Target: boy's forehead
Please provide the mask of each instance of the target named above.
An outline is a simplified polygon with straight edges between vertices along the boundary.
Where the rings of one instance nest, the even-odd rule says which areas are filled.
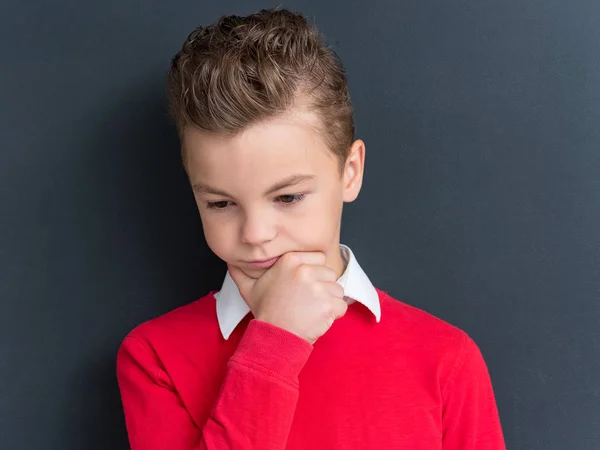
[[[259,178],[271,180],[285,177],[291,174],[301,172],[306,173],[317,172],[330,160],[334,159],[311,123],[293,118],[279,118],[274,120],[253,125],[233,136],[206,132],[189,127],[184,130],[182,145],[185,146],[188,170],[194,179],[207,181],[225,176],[229,178],[233,176],[248,180]]]

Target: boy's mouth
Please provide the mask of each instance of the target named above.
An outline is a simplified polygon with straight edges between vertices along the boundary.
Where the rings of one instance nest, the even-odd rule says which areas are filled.
[[[279,258],[279,256],[266,260],[264,260],[246,261],[245,263],[249,268],[256,269],[263,269],[268,268],[272,266],[276,263]]]

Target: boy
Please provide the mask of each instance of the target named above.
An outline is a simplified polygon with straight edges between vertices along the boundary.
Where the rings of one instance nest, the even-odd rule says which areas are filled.
[[[355,200],[361,187],[365,157],[365,143],[355,139],[352,112],[342,65],[303,17],[285,10],[265,10],[247,17],[228,16],[213,25],[194,30],[173,60],[167,83],[172,115],[176,120],[182,146],[182,158],[198,206],[207,243],[213,252],[227,263],[228,271],[221,289],[134,328],[122,342],[117,358],[117,373],[132,450],[253,449],[392,449],[497,450],[505,448],[491,383],[478,347],[464,332],[420,310],[396,300],[372,285],[350,249],[339,242],[343,203]]]

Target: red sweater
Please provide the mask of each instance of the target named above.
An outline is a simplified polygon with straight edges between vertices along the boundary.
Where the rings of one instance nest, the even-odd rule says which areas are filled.
[[[330,330],[312,345],[295,334],[247,315],[227,341],[223,339],[216,318],[214,290],[198,300],[138,326],[124,339],[117,356],[117,376],[132,450],[266,449],[311,450],[327,449],[494,450],[506,449],[487,368],[478,347],[465,332],[423,311],[396,300],[377,288],[382,310],[381,323],[359,302],[350,304],[346,315],[334,322]]]

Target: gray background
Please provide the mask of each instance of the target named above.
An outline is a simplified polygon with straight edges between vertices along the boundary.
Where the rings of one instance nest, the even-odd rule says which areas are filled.
[[[368,144],[365,183],[357,202],[346,206],[341,240],[351,246],[375,285],[466,330],[479,344],[490,371],[509,449],[600,449],[600,182],[600,4],[597,0],[381,1],[320,2],[315,0],[283,3],[306,14],[320,27],[345,63],[349,76],[359,136]],[[179,1],[23,2],[12,0],[0,3],[0,207],[0,449],[126,449],[127,441],[115,373],[115,353],[124,335],[136,325],[219,288],[226,267],[206,247],[194,201],[180,163],[177,137],[164,109],[163,80],[168,64],[191,29],[228,13],[244,14],[275,5],[256,2]]]

